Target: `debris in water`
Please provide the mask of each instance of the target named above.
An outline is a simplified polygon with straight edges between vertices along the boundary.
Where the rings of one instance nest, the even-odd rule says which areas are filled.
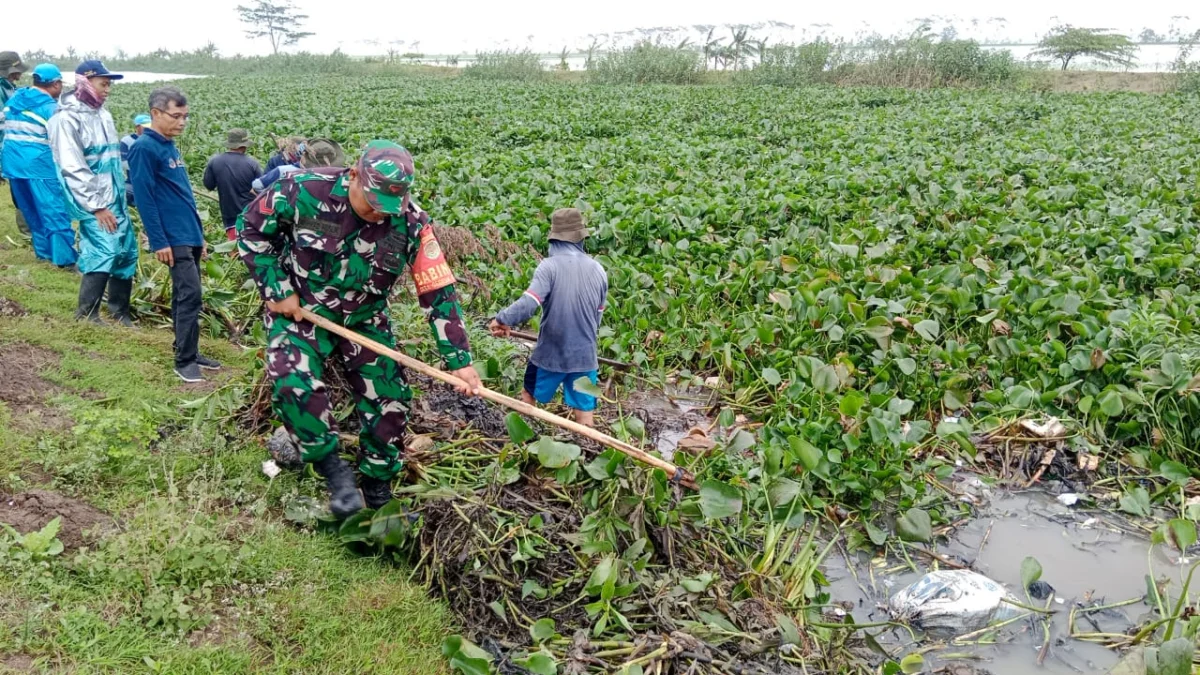
[[[1079,495],[1074,493],[1065,493],[1057,496],[1057,501],[1061,504],[1068,507],[1073,506],[1079,501]]]
[[[704,456],[708,454],[716,447],[716,443],[710,438],[708,434],[703,428],[697,426],[691,428],[686,432],[685,436],[678,441],[677,448],[680,450],[696,456]]]
[[[1065,435],[1066,431],[1065,427],[1058,418],[1052,417],[1043,423],[1039,423],[1032,420],[1022,420],[1019,425],[1027,431],[1040,438],[1057,438]]]
[[[704,386],[709,389],[718,389],[720,385],[720,378],[716,376],[711,376],[705,379]]]
[[[1054,588],[1047,582],[1040,580],[1030,583],[1027,590],[1033,599],[1044,601],[1054,593]]]
[[[957,634],[980,629],[992,622],[1017,616],[1022,611],[1011,603],[1017,601],[1004,586],[978,573],[967,570],[943,570],[931,572],[895,594],[890,600],[889,611],[894,619],[927,631],[950,634]]]

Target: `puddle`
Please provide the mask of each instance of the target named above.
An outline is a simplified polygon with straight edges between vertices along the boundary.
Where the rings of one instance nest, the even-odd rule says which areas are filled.
[[[1055,588],[1057,613],[1051,624],[1051,646],[1042,669],[1036,662],[1043,640],[1040,622],[1020,621],[997,632],[993,645],[947,644],[924,655],[934,668],[951,660],[968,660],[995,675],[1023,675],[1038,670],[1052,674],[1105,673],[1118,662],[1120,654],[1096,644],[1070,638],[1067,620],[1074,603],[1092,600],[1105,605],[1142,597],[1146,592],[1146,576],[1152,564],[1154,578],[1170,577],[1177,592],[1182,571],[1159,546],[1148,559],[1149,539],[1120,530],[1106,513],[1071,509],[1040,491],[1015,494],[995,493],[989,504],[979,508],[977,517],[957,530],[948,543],[937,546],[937,552],[957,562],[969,563],[972,569],[1006,585],[1016,597],[1026,602],[1020,579],[1021,562],[1028,556],[1036,557],[1043,569],[1042,579]],[[928,560],[912,556],[921,573],[914,572],[904,561],[855,561],[856,580],[843,556],[835,550],[826,561],[832,600],[845,603],[859,623],[888,620],[886,611],[879,608],[897,590],[920,578],[928,569]],[[1124,632],[1151,610],[1140,602],[1092,616],[1096,625],[1077,617],[1078,632]],[[886,649],[900,656],[919,646],[927,648],[940,643],[931,639],[914,643],[907,631],[886,629],[876,637]]]

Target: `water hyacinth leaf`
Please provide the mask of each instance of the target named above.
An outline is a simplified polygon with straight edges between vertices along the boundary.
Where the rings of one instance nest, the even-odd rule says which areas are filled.
[[[801,485],[796,481],[786,478],[775,478],[771,482],[768,492],[768,502],[772,508],[778,508],[792,503],[801,494]]]
[[[896,532],[900,539],[910,542],[929,542],[933,539],[931,518],[927,511],[917,508],[911,508],[896,521]]]
[[[620,436],[625,438],[644,439],[646,435],[645,424],[640,418],[633,416],[626,416],[617,421],[613,426],[614,431]]]
[[[550,618],[542,618],[533,623],[530,627],[529,632],[531,637],[535,643],[542,643],[555,637],[556,633],[556,628],[555,621]]]
[[[1166,460],[1160,465],[1159,471],[1162,476],[1173,483],[1179,486],[1184,486],[1189,482],[1191,475],[1187,467],[1180,463],[1172,460]]]
[[[633,663],[623,667],[618,673],[618,675],[645,675],[644,667],[641,664]]]
[[[1144,654],[1146,675],[1191,675],[1193,671],[1193,659],[1195,651],[1195,641],[1190,638],[1178,638],[1164,643],[1156,649],[1152,648],[1147,648]]]
[[[363,509],[345,519],[338,530],[338,537],[344,543],[366,542],[371,540],[371,522],[374,512],[370,509]]]
[[[911,375],[916,371],[917,367],[916,360],[906,357],[896,360],[897,365],[903,374],[907,375]]]
[[[738,453],[747,450],[755,445],[755,438],[753,434],[743,429],[739,429],[729,441],[728,449],[732,452]]]
[[[785,255],[780,257],[780,266],[782,270],[788,273],[793,273],[799,270],[801,265],[799,260],[792,256]]]
[[[833,393],[839,388],[840,384],[839,378],[835,369],[831,365],[822,364],[814,369],[812,375],[812,385],[818,390],[827,393]]]
[[[714,520],[726,518],[739,514],[742,508],[742,494],[740,490],[724,482],[713,480],[707,480],[702,483],[700,491],[700,504],[702,513],[706,519]]]
[[[557,675],[558,669],[557,661],[550,652],[540,651],[521,659],[513,659],[514,664],[525,669],[534,675]]]
[[[807,441],[797,436],[788,436],[788,442],[793,452],[801,464],[806,470],[811,471],[815,470],[819,465],[822,455],[821,451]]]
[[[1121,497],[1119,501],[1120,508],[1127,513],[1137,516],[1146,517],[1151,517],[1151,504],[1149,492],[1144,487],[1138,486],[1133,486],[1126,491]]]
[[[791,296],[787,291],[781,290],[773,290],[768,295],[768,299],[777,305],[786,312],[790,310],[793,305]]]
[[[548,436],[543,436],[532,446],[541,466],[550,469],[559,469],[563,468],[580,457],[581,451],[580,447],[576,445],[557,441]]]
[[[716,577],[710,571],[693,578],[685,578],[680,580],[680,585],[687,591],[691,593],[703,593],[712,584]]]
[[[861,392],[854,390],[850,390],[844,394],[839,402],[839,410],[845,416],[853,418],[857,416],[865,404],[867,399]]]
[[[605,586],[614,586],[620,572],[620,561],[614,556],[606,556],[599,561],[591,574],[584,590],[593,597],[601,595],[604,590]]]
[[[905,656],[900,662],[900,669],[906,675],[913,675],[921,672],[924,668],[925,664],[922,654],[913,653]]]
[[[768,384],[772,386],[777,386],[783,381],[778,371],[774,368],[763,368],[762,375],[762,379]]]
[[[448,658],[451,669],[466,675],[491,675],[492,671],[491,665],[493,658],[489,653],[459,635],[453,635],[448,637],[443,641],[442,648],[443,655]]]
[[[599,386],[587,377],[577,377],[572,384],[572,388],[577,392],[597,398],[603,398],[603,392]]]
[[[940,325],[938,321],[933,319],[925,319],[914,325],[914,330],[922,337],[926,340],[931,342],[936,341],[940,333]]]
[[[1187,550],[1197,542],[1197,532],[1195,523],[1191,521],[1183,519],[1174,519],[1165,524],[1167,532],[1168,540],[1176,549],[1182,553],[1186,553]]]
[[[1101,412],[1105,415],[1112,417],[1119,415],[1124,411],[1124,404],[1121,395],[1116,391],[1109,389],[1101,393],[1097,399]]]
[[[505,416],[505,421],[510,441],[519,446],[531,442],[536,436],[536,434],[524,418],[515,412],[510,412]]]
[[[1172,352],[1168,352],[1163,355],[1160,364],[1160,369],[1173,383],[1191,378],[1192,373],[1187,370],[1181,357],[1178,353]]]
[[[534,579],[527,579],[522,586],[521,595],[522,599],[526,599],[531,596],[541,600],[548,596],[548,591],[543,587]]]
[[[1042,567],[1037,559],[1029,555],[1022,561],[1020,569],[1021,579],[1023,588],[1028,589],[1030,585],[1037,581],[1041,578],[1043,572]]]
[[[869,521],[864,522],[869,541],[876,546],[880,547],[886,544],[888,536],[887,532]]]
[[[325,513],[326,508],[323,503],[310,496],[299,496],[288,501],[284,511],[285,519],[303,525],[307,525],[314,522]]]
[[[776,614],[775,619],[776,625],[780,632],[780,643],[786,645],[801,646],[801,639],[797,625],[790,617],[784,614]]]

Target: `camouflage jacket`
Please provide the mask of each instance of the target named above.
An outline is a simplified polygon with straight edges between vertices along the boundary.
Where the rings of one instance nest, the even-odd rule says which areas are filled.
[[[406,201],[404,217],[391,216],[378,223],[369,223],[358,217],[350,206],[348,169],[324,168],[285,176],[245,207],[237,222],[239,253],[265,300],[276,302],[298,293],[301,305],[349,328],[381,313],[387,315],[389,294],[405,267],[409,268],[418,292],[419,303],[428,318],[442,359],[450,370],[471,365],[471,354],[452,275],[434,235],[430,217],[411,198]]]

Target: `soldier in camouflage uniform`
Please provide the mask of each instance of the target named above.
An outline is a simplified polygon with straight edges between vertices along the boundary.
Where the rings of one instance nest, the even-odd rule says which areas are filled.
[[[399,471],[411,393],[400,365],[302,320],[300,306],[384,344],[395,347],[388,308],[389,292],[408,266],[445,366],[468,385],[459,392],[472,395],[481,384],[474,369],[452,275],[435,237],[430,219],[408,193],[413,180],[413,161],[406,149],[387,141],[371,141],[354,168],[319,168],[286,176],[250,202],[237,221],[238,249],[268,306],[267,372],[273,383],[273,407],[303,454],[328,481],[333,514],[343,518],[362,508],[363,500],[355,486],[352,468],[338,455],[338,437],[323,376],[325,360],[335,352],[345,366],[361,423],[361,487],[368,506],[378,508],[392,499],[390,483]]]

